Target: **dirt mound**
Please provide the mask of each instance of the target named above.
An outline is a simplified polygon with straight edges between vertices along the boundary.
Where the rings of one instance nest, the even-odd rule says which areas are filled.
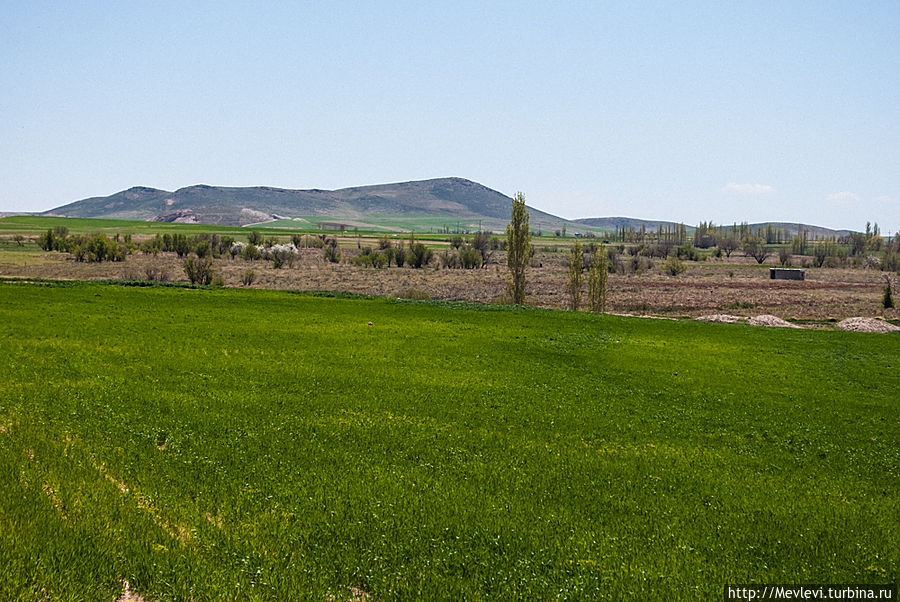
[[[779,327],[786,328],[800,328],[800,327],[775,316],[766,314],[752,317],[748,321],[749,324],[755,326]]]
[[[696,318],[697,321],[724,323],[735,323],[743,321],[745,318],[738,316],[723,314],[715,314],[711,315],[707,315]]]
[[[839,322],[835,325],[839,329],[847,331],[864,332],[887,333],[900,331],[900,328],[886,321],[873,318],[859,317],[850,317]]]

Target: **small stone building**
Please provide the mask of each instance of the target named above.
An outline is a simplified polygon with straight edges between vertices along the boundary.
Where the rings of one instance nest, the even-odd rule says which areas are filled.
[[[805,269],[787,268],[770,268],[770,279],[793,280],[805,280]]]

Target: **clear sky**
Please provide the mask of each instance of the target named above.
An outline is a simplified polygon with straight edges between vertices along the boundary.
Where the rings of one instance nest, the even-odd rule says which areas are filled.
[[[900,1],[568,2],[55,2],[0,0],[0,210],[43,210],[89,196],[107,195],[138,184],[171,190],[194,184],[330,188],[451,176],[466,177],[510,195],[521,190],[531,205],[568,218],[621,215],[690,223],[777,220],[862,229],[867,220],[878,221],[884,233],[900,230]]]

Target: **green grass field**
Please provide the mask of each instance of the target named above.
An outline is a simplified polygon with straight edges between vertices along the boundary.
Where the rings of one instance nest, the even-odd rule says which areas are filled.
[[[0,600],[116,600],[124,580],[149,600],[347,600],[353,586],[379,600],[580,599],[720,600],[725,582],[896,583],[900,569],[900,336],[773,329],[480,306],[319,297],[276,291],[0,283]]]

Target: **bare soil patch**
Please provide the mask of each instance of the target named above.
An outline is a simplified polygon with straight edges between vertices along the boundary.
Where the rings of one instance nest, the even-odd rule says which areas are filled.
[[[723,314],[747,318],[763,314],[791,320],[838,320],[859,315],[900,320],[900,310],[882,308],[883,273],[877,270],[808,268],[806,281],[769,280],[768,269],[732,258],[732,262],[687,262],[688,270],[679,277],[666,276],[656,267],[639,274],[609,274],[608,312],[690,318]],[[439,261],[422,269],[402,268],[365,268],[348,262],[359,253],[354,239],[343,239],[343,261],[337,264],[325,263],[321,249],[302,249],[293,266],[274,269],[271,262],[221,258],[214,261],[227,286],[241,287],[241,275],[251,268],[256,274],[254,288],[343,291],[383,296],[400,296],[411,289],[422,291],[435,300],[502,301],[507,294],[507,272],[504,252],[496,251],[490,264],[484,269],[460,270],[439,268]],[[91,280],[113,278],[146,280],[148,267],[165,272],[172,281],[186,281],[182,260],[172,253],[162,253],[157,256],[138,254],[129,256],[123,263],[83,264],[63,253],[44,253],[30,249],[27,258],[20,252],[0,252],[0,276]],[[536,306],[561,309],[566,307],[566,252],[538,252],[527,275],[527,302]]]

